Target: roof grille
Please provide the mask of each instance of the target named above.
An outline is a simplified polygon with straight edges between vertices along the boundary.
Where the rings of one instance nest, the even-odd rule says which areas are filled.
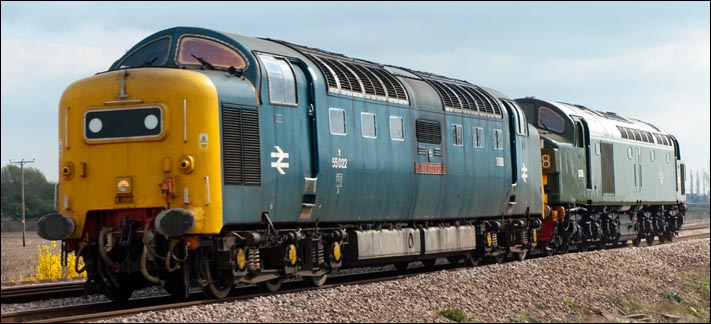
[[[620,133],[620,136],[624,139],[634,140],[637,141],[651,143],[655,143],[659,145],[672,146],[672,142],[668,136],[663,134],[646,131],[628,127],[620,126],[616,126]]]
[[[336,88],[338,88],[338,85],[336,79],[334,75],[334,71],[324,63],[324,62],[317,58],[307,53],[304,53],[309,59],[318,65],[318,67],[325,73],[323,73],[326,78],[329,87]]]
[[[325,58],[332,66],[337,66],[341,70],[343,74],[345,74],[348,80],[350,91],[358,93],[362,93],[363,91],[358,77],[342,62],[331,59]],[[344,87],[344,82],[341,82],[341,87]]]
[[[388,71],[378,64],[365,61],[352,59],[338,54],[281,41],[278,42],[298,50],[317,65],[323,74],[327,82],[329,92],[356,96],[408,105],[409,101],[404,85]]]
[[[492,110],[493,108],[493,113],[497,115],[501,115],[501,109],[498,104],[496,100],[487,92],[482,89],[477,87],[477,90],[481,93],[487,98],[489,99],[489,103]]]
[[[367,94],[385,96],[385,92],[379,79],[371,73],[366,71],[358,65],[346,62],[343,62],[349,69],[355,73],[362,83],[364,91]]]
[[[441,98],[446,110],[450,110],[468,113],[472,113],[501,116],[501,109],[494,98],[481,88],[463,83],[457,82],[450,82],[432,78],[427,75],[418,75],[434,88]]]

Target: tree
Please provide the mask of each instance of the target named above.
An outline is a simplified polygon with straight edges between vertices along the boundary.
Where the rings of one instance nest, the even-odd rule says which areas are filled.
[[[24,167],[25,189],[25,211],[26,219],[36,219],[44,215],[55,211],[54,206],[54,187],[55,183],[48,181],[42,172],[37,169],[30,167]],[[22,212],[21,191],[21,171],[19,166],[11,165],[7,165],[1,168],[0,177],[0,182],[2,189],[0,196],[0,209],[3,217],[9,217],[15,219],[21,219]]]

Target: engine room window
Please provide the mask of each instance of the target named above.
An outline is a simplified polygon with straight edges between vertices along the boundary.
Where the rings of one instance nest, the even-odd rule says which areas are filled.
[[[565,132],[565,120],[561,116],[551,109],[544,106],[540,106],[538,112],[538,124],[540,128],[549,130],[561,134]]]
[[[452,124],[451,127],[452,138],[452,142],[454,146],[463,146],[463,129],[462,125],[454,124]]]
[[[477,148],[483,148],[484,146],[484,135],[483,128],[479,127],[473,127],[473,139],[474,147]]]
[[[170,37],[165,37],[154,41],[141,47],[125,58],[118,68],[154,66],[163,66],[167,61],[170,45]]]
[[[504,147],[503,140],[503,135],[502,130],[498,129],[494,129],[494,149],[497,150],[503,150],[503,145]]]
[[[285,59],[264,55],[259,55],[267,71],[267,76],[269,88],[270,104],[297,106],[295,77],[291,67]]]
[[[396,116],[390,116],[390,135],[392,140],[404,141],[404,122],[402,117]]]
[[[237,69],[245,69],[247,66],[245,59],[235,50],[221,43],[207,39],[195,37],[183,37],[180,41],[177,64],[205,66],[205,62],[215,67],[229,68],[231,66]],[[200,60],[204,61],[201,64]]]
[[[345,136],[346,134],[345,112],[343,109],[329,108],[329,120],[330,130],[331,134]]]
[[[365,138],[369,138],[373,139],[377,138],[376,119],[375,114],[371,113],[367,113],[363,112],[361,115],[361,122],[362,136]]]

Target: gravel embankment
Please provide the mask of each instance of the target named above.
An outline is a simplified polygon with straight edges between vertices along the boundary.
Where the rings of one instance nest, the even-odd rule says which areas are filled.
[[[164,312],[148,312],[129,317],[113,319],[122,322],[450,322],[439,314],[444,309],[455,308],[461,310],[473,321],[490,322],[503,322],[515,320],[524,309],[531,319],[561,322],[566,314],[574,314],[577,308],[612,310],[618,309],[614,302],[623,296],[644,295],[650,303],[660,299],[659,292],[672,287],[673,281],[668,274],[700,265],[709,265],[710,242],[707,238],[646,247],[576,253],[496,265],[492,265],[426,274],[400,280],[256,298],[244,301],[198,306]]]

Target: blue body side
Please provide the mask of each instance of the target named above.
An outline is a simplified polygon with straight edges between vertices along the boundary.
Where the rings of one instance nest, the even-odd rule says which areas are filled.
[[[538,153],[538,134],[534,131],[514,142],[508,112],[503,108],[500,116],[482,116],[446,111],[439,96],[425,81],[397,76],[407,91],[408,100],[406,104],[331,93],[318,65],[294,48],[277,42],[193,28],[180,27],[157,33],[138,45],[149,42],[151,38],[169,35],[177,39],[182,34],[199,34],[215,38],[242,51],[250,65],[242,78],[205,70],[216,86],[223,110],[225,105],[257,110],[259,115],[259,133],[261,153],[261,185],[224,185],[223,195],[224,221],[226,226],[261,223],[264,212],[276,223],[363,223],[383,221],[409,221],[495,217],[512,213],[509,202],[513,195],[526,202],[514,206],[513,213],[522,214],[532,205],[535,213],[540,212],[540,163]],[[271,104],[266,69],[258,57],[259,52],[287,59],[293,70],[297,86],[297,107]],[[442,144],[418,143],[415,125],[418,119],[439,121],[441,128]],[[346,136],[332,135],[329,126],[329,112],[331,108],[344,109],[346,116]],[[363,112],[375,114],[377,138],[367,138],[362,135],[361,116]],[[446,174],[423,174],[415,172],[415,162],[446,164]],[[404,122],[404,140],[391,140],[390,116],[402,117]],[[527,180],[512,186],[513,177],[520,163],[526,163],[530,175]],[[473,144],[473,127],[483,128],[484,148],[475,148]],[[463,146],[454,146],[452,124],[461,125],[463,129]],[[504,149],[494,150],[494,129],[503,133]],[[512,146],[521,160],[512,165]],[[442,154],[431,157],[422,153],[435,149]],[[312,212],[305,215],[303,206],[313,204]],[[314,186],[307,179],[317,179]],[[497,99],[502,95],[493,93]]]

